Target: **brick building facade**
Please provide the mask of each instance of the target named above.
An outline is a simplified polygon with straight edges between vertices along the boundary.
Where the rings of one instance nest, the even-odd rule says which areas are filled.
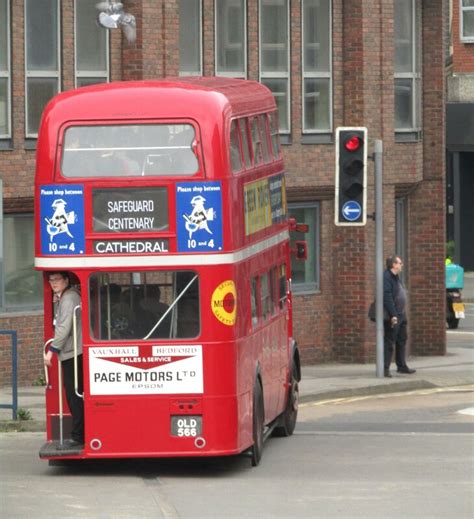
[[[336,126],[367,126],[371,154],[374,139],[383,139],[384,211],[384,253],[402,253],[407,267],[405,278],[409,291],[410,351],[422,356],[446,353],[444,283],[445,218],[444,81],[444,44],[442,36],[446,18],[443,1],[345,0],[307,1],[219,0],[220,4],[243,13],[245,77],[272,84],[272,73],[264,76],[264,49],[275,49],[261,38],[269,30],[262,16],[275,4],[288,11],[288,69],[278,81],[289,86],[284,98],[288,116],[281,124],[290,211],[315,215],[310,238],[315,272],[311,283],[294,283],[295,334],[305,363],[336,361],[373,361],[375,354],[375,327],[367,318],[367,310],[374,296],[374,221],[370,219],[365,227],[335,227],[334,222],[334,136]],[[137,18],[137,40],[131,44],[116,29],[108,32],[108,80],[153,79],[182,72],[184,9],[198,3],[201,74],[216,75],[220,22],[214,0],[193,1],[175,0],[124,0],[125,9]],[[10,83],[11,125],[0,145],[0,170],[3,183],[4,220],[32,212],[35,139],[26,135],[25,90],[25,0],[4,0],[9,7],[9,68],[4,75]],[[5,296],[0,321],[0,329],[17,329],[19,338],[19,372],[22,383],[30,382],[41,374],[42,314],[38,307],[9,308]],[[78,29],[74,22],[75,0],[59,1],[60,77],[61,90],[71,89],[78,83],[74,49]],[[320,49],[325,46],[308,40],[313,27],[323,23],[311,13],[321,14],[321,4],[326,6],[329,64],[322,74],[303,60],[313,48]],[[404,73],[395,58],[409,39],[400,36],[407,29],[410,36],[412,70]],[[314,99],[330,99],[326,104],[327,122],[310,122],[310,110]],[[369,160],[368,214],[374,211],[374,166]],[[9,355],[1,353],[0,374],[2,384],[9,376]],[[410,3],[410,13],[397,12]]]
[[[465,6],[457,0],[450,0],[450,36],[447,47],[449,49],[447,71],[447,192],[447,240],[454,242],[454,261],[470,271],[474,271],[474,208],[472,202],[474,195],[474,129],[472,125],[474,114],[474,26],[470,21],[474,15],[473,7]]]

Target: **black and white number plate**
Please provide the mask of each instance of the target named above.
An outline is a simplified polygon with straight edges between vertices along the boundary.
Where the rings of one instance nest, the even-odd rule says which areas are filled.
[[[198,415],[179,415],[177,416],[171,416],[171,435],[179,437],[196,437],[201,435],[202,431],[202,416]]]

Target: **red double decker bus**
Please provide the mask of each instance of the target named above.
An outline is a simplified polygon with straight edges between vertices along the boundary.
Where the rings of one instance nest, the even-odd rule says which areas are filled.
[[[45,350],[54,337],[52,292],[48,285],[48,272],[67,271],[80,294],[80,304],[74,310],[74,333],[82,332],[82,354],[85,439],[81,448],[63,448],[71,430],[71,416],[63,395],[60,364],[56,357],[46,375],[47,441],[40,450],[40,457],[51,460],[81,458],[209,456],[234,455],[249,450],[254,465],[259,463],[266,434],[291,435],[296,424],[300,373],[299,353],[292,335],[289,223],[275,101],[267,88],[257,82],[222,78],[177,78],[168,80],[97,85],[60,94],[49,103],[43,115],[38,141],[35,189],[36,241],[35,268],[44,271]],[[77,392],[80,367],[75,349],[75,383]]]

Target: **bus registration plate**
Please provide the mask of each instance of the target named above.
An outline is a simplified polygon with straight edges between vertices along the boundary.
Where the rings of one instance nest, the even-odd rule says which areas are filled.
[[[177,415],[175,416],[171,416],[171,435],[179,437],[196,437],[202,434],[202,416],[194,415]]]

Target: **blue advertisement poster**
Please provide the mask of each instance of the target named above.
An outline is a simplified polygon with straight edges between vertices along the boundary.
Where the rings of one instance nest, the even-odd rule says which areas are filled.
[[[222,195],[220,182],[201,182],[197,183],[177,183],[176,188],[176,207],[177,247],[179,252],[209,252],[222,250]]]
[[[84,185],[45,185],[40,187],[40,221],[41,253],[48,255],[76,255],[85,253],[84,218]]]

